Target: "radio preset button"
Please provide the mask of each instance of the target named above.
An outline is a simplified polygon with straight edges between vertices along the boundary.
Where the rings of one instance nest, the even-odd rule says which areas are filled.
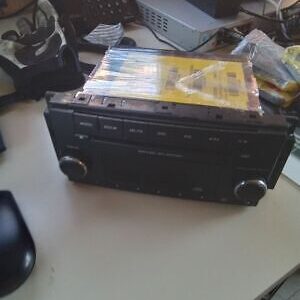
[[[98,123],[97,116],[88,115],[84,114],[74,113],[74,120],[75,128],[75,132],[78,133],[89,135],[96,135],[98,132]]]
[[[122,138],[123,134],[123,120],[119,119],[109,118],[103,117],[99,117],[100,127],[100,135],[104,137],[117,139],[118,138]]]
[[[191,128],[185,127],[180,127],[176,129],[176,140],[180,143],[186,144],[190,144],[194,145],[198,143],[199,145],[200,141],[201,135],[199,130]]]
[[[257,155],[256,156],[255,152],[247,151],[247,150],[244,152],[240,152],[236,154],[236,158],[235,160],[238,167],[254,167],[258,165],[259,161]]]
[[[242,134],[238,134],[234,136],[235,156],[235,161],[238,167],[245,167],[252,168],[257,167],[260,165],[260,161],[258,158],[258,154],[257,135],[256,135],[252,133],[247,133],[243,135]],[[259,144],[260,148],[261,144]]]
[[[166,143],[169,144],[174,142],[174,140],[176,133],[176,128],[175,128],[171,126],[160,124],[158,125],[154,124],[150,124],[152,125],[149,125],[149,129],[151,138],[154,142],[158,142],[166,144]]]
[[[248,145],[249,144],[249,140],[246,138],[240,138],[237,140],[237,144],[240,145]]]
[[[201,141],[204,148],[209,149],[218,150],[222,151],[228,148],[231,142],[231,138],[230,133],[220,130],[212,130],[214,131],[203,132],[201,135]]]
[[[126,139],[134,141],[138,141],[145,140],[147,136],[148,130],[147,124],[143,122],[133,121],[125,120],[124,123],[124,134]]]

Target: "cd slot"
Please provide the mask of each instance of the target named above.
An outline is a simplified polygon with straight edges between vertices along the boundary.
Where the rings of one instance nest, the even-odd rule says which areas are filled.
[[[164,195],[172,195],[180,197],[190,197],[209,200],[214,195],[220,180],[220,172],[224,167],[225,157],[217,156],[208,153],[190,152],[189,151],[181,152],[158,149],[151,147],[145,147],[139,148],[118,143],[105,142],[96,141],[95,145],[99,158],[101,158],[101,166],[107,185],[115,187],[147,192]],[[210,161],[214,161],[214,164],[209,164]]]

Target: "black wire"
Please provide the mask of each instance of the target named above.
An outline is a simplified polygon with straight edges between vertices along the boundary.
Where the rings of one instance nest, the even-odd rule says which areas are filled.
[[[15,12],[6,16],[4,16],[0,17],[0,20],[9,18],[14,16],[17,15],[25,10],[31,6],[35,4],[36,0],[33,0],[22,8]]]
[[[190,50],[186,51],[187,52],[191,52],[195,51],[204,46],[208,43],[215,37],[216,37],[219,32],[218,30],[217,32],[216,32],[212,35],[206,40],[202,43],[196,47]]]
[[[220,40],[225,43],[228,44],[237,44],[241,42],[245,37],[245,34],[244,34],[233,29],[225,28],[223,28],[222,31],[223,31],[220,37]]]
[[[165,40],[160,38],[152,28],[146,24],[138,22],[137,24],[141,25],[145,27],[150,31],[151,31],[151,32],[156,39],[162,43],[163,43],[171,47],[176,50],[181,51],[181,50],[169,42]]]
[[[280,20],[273,18],[261,15],[254,12],[252,12],[241,7],[239,11],[249,15],[254,16],[258,18],[262,19],[266,21],[278,23],[286,23],[286,21],[284,20]]]
[[[290,39],[292,40],[287,41],[283,36],[279,35],[277,31],[271,30],[273,31],[265,32],[265,33],[278,44],[284,47],[288,47],[296,44],[300,42],[300,39],[294,38]]]
[[[289,20],[281,20],[274,18],[263,15],[258,14],[254,12],[248,10],[242,7],[240,7],[240,12],[242,12],[249,15],[254,16],[258,18],[260,18],[266,21],[278,23],[285,23]],[[300,3],[300,0],[297,1],[288,7],[287,7],[283,10],[287,10],[293,7],[299,3]]]
[[[181,51],[183,51],[182,50],[178,48],[171,43],[159,37],[156,33],[151,27],[146,24],[138,22],[137,24],[141,25],[147,28],[154,36],[157,40],[171,47],[176,50]],[[190,50],[186,50],[186,52],[191,52],[195,51],[204,46],[214,38],[218,33],[219,32],[217,32],[212,35],[205,41],[194,48]]]

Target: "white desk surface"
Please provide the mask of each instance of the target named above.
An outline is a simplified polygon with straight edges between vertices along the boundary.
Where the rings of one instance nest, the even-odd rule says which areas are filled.
[[[261,294],[300,262],[300,204],[299,189],[284,178],[280,179],[274,191],[270,191],[256,208],[249,208],[176,199],[118,191],[99,187],[72,183],[59,171],[57,161],[43,116],[45,105],[44,101],[19,104],[0,112],[0,124],[8,149],[0,158],[0,189],[8,189],[13,192],[35,240],[37,251],[37,261],[33,274],[22,287],[6,299],[11,300],[72,300],[108,299],[113,300],[194,300],[198,299],[213,300],[253,300]],[[130,35],[136,37],[139,46],[157,47],[161,46],[146,29],[131,26]],[[90,61],[95,61],[93,56],[85,56]]]

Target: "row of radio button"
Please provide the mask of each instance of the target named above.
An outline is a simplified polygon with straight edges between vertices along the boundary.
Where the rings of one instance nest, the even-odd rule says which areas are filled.
[[[192,145],[209,144],[220,145],[225,143],[226,132],[221,133],[216,131],[214,132],[212,131],[209,133],[204,130],[186,127],[165,125],[161,124],[152,124],[140,122],[130,121],[125,120],[124,135],[127,140],[135,141],[150,140],[158,143],[165,144],[171,144],[182,143]]]
[[[199,142],[207,142],[210,144],[225,144],[229,137],[230,132],[213,130],[208,131],[194,128],[179,126],[174,126],[162,124],[148,123],[138,121],[124,120],[115,118],[101,117],[90,115],[75,113],[74,118],[75,129],[76,133],[88,135],[101,136],[114,139],[125,137],[125,139],[133,141],[138,141],[153,140],[165,144],[165,143],[184,142],[188,144],[199,144]],[[255,142],[255,138],[248,140],[243,137],[238,137],[236,143],[242,146],[250,146],[247,144]]]
[[[88,135],[100,136],[111,139],[120,139],[124,138],[129,141],[136,142],[141,142],[146,141],[164,145],[165,144],[171,144],[196,146],[200,146],[201,148],[226,150],[224,148],[232,144],[236,152],[237,164],[243,166],[250,166],[254,165],[261,154],[264,158],[263,163],[267,166],[275,160],[271,152],[266,155],[267,148],[272,152],[272,142],[275,150],[280,142],[275,137],[271,138],[267,136],[258,135],[254,133],[245,135],[232,134],[230,131],[208,130],[179,126],[174,126],[163,124],[148,123],[140,121],[124,120],[116,118],[101,117],[90,115],[74,113],[74,120],[76,134],[77,133]]]
[[[222,132],[212,131],[209,133],[203,130],[199,129],[177,126],[150,123],[112,118],[92,116],[88,115],[75,113],[74,116],[75,132],[81,134],[97,136],[98,135],[108,138],[115,139],[119,139],[123,137],[127,140],[134,141],[151,141],[163,144],[171,144],[183,142],[187,144],[194,145],[201,143],[210,145],[213,144],[218,145],[226,143],[226,132]]]

